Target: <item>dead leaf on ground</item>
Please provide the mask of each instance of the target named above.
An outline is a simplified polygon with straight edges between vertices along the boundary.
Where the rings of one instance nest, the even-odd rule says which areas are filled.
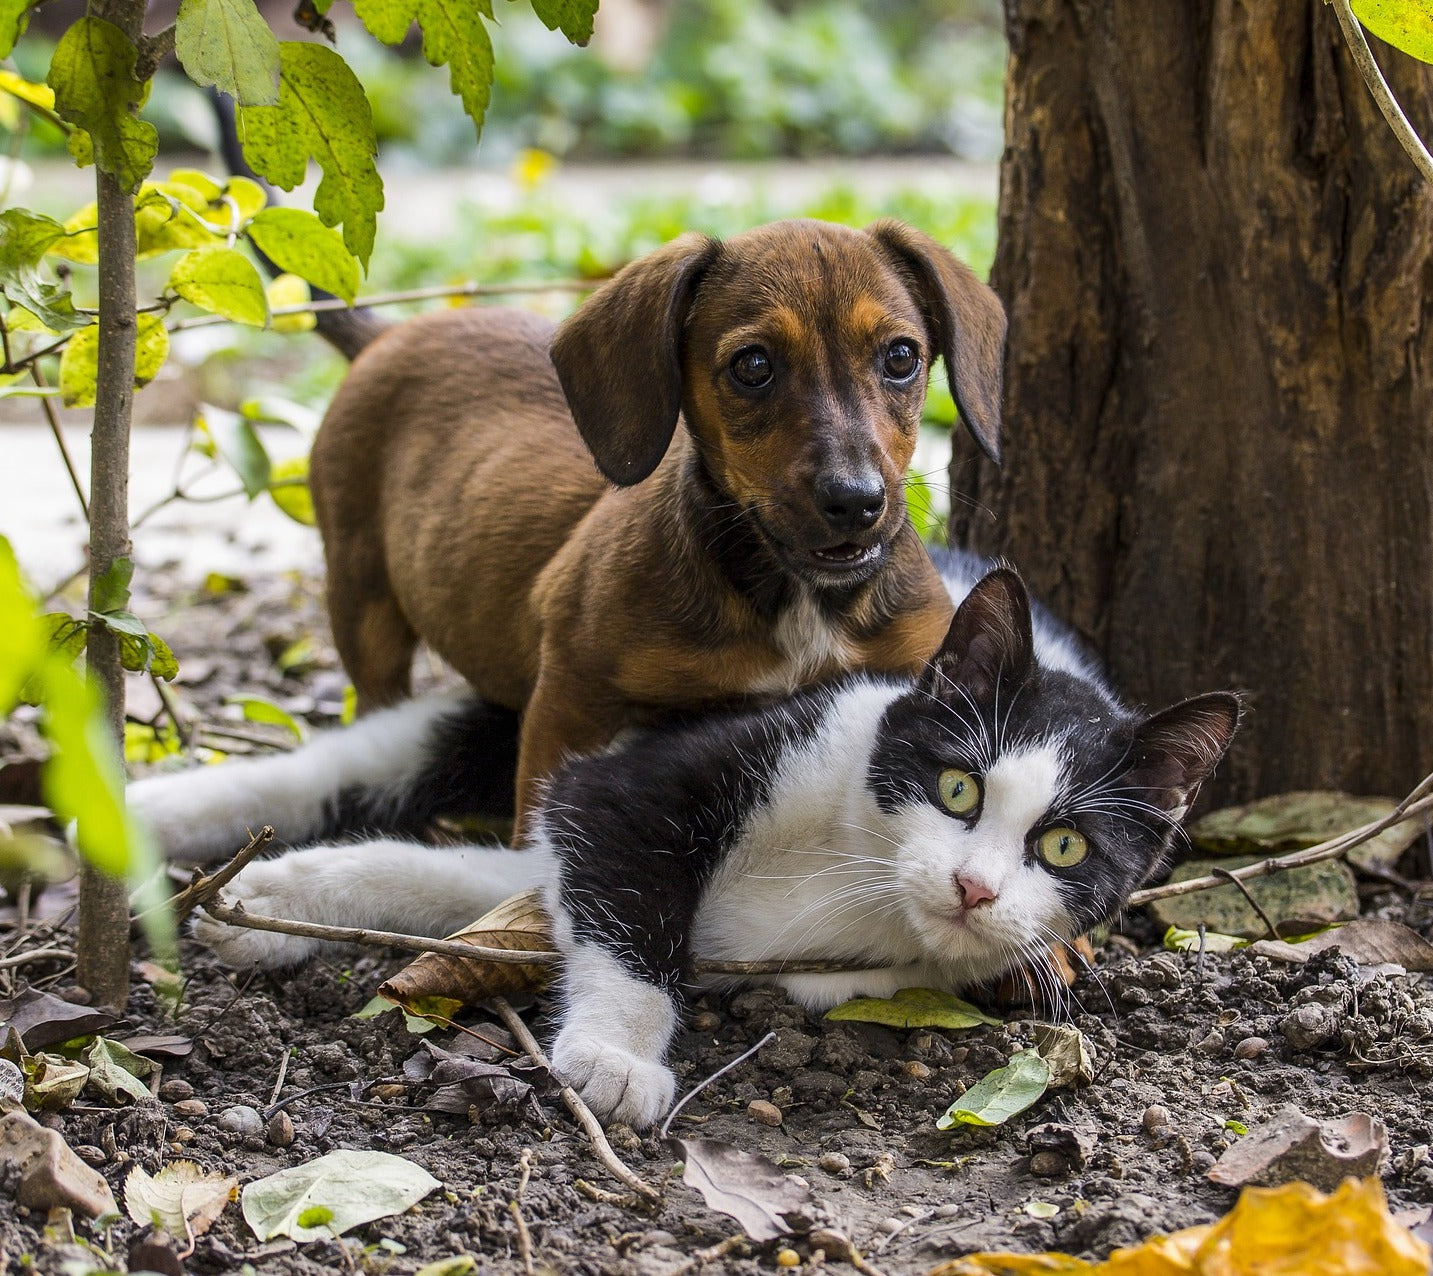
[[[1214,1182],[1227,1186],[1273,1186],[1301,1179],[1325,1190],[1333,1190],[1345,1177],[1375,1174],[1387,1150],[1387,1132],[1383,1122],[1359,1112],[1338,1120],[1316,1121],[1292,1105],[1281,1105],[1262,1123],[1227,1149],[1206,1176]]]
[[[873,1023],[904,1029],[924,1027],[936,1027],[954,1030],[971,1028],[983,1025],[999,1025],[1002,1021],[986,1014],[973,1005],[946,991],[923,988],[906,988],[896,992],[892,998],[857,998],[843,1003],[826,1012],[824,1017],[829,1020]]]
[[[142,1034],[119,1038],[110,1039],[137,1055],[167,1058],[184,1058],[192,1053],[194,1046],[194,1039],[184,1036],[165,1034]]]
[[[673,1137],[665,1140],[675,1156],[684,1163],[683,1182],[699,1191],[710,1208],[734,1218],[753,1241],[763,1242],[804,1229],[812,1203],[810,1187],[794,1177],[783,1173],[769,1158],[745,1151],[723,1141],[703,1138],[682,1139]]]
[[[1352,873],[1347,866],[1337,861],[1327,861],[1242,882],[1275,925],[1299,919],[1306,931],[1320,924],[1346,921],[1358,916],[1359,903]],[[1266,937],[1269,930],[1238,887],[1231,883],[1184,895],[1167,897],[1148,904],[1149,910],[1161,926],[1196,931],[1202,923],[1208,931],[1254,939]],[[1208,875],[1218,869],[1236,869],[1256,862],[1264,856],[1231,856],[1222,858],[1184,861],[1170,876],[1171,883]]]
[[[1078,1028],[1071,1025],[1037,1025],[1034,1034],[1038,1053],[1049,1067],[1049,1089],[1057,1089],[1076,1084],[1088,1085],[1094,1080],[1094,1069],[1088,1041]]]
[[[516,1076],[510,1067],[448,1050],[428,1041],[422,1041],[418,1051],[404,1063],[404,1077],[412,1082],[435,1086],[434,1092],[423,1105],[425,1109],[463,1115],[475,1106],[481,1109],[519,1106],[533,1094],[533,1083],[528,1079]]]
[[[1358,919],[1347,924],[1321,932],[1297,943],[1267,940],[1251,944],[1248,952],[1285,962],[1302,963],[1319,953],[1336,948],[1345,956],[1362,966],[1395,965],[1411,972],[1433,972],[1433,945],[1402,923],[1373,919]]]
[[[342,1234],[367,1222],[401,1213],[441,1186],[440,1182],[410,1160],[380,1151],[341,1149],[245,1185],[241,1196],[244,1218],[261,1242],[283,1235],[301,1243]]]
[[[126,1179],[124,1187],[125,1208],[130,1218],[141,1226],[149,1225],[175,1236],[201,1236],[219,1218],[227,1204],[238,1196],[237,1178],[204,1171],[192,1161],[182,1160],[165,1166],[153,1177],[136,1165]]]
[[[1398,804],[1388,797],[1358,797],[1335,791],[1303,791],[1271,796],[1240,806],[1208,813],[1188,829],[1194,846],[1218,854],[1255,854],[1265,856],[1303,850],[1388,816]],[[1348,858],[1362,867],[1386,870],[1394,867],[1404,850],[1419,836],[1427,824],[1416,818],[1391,827],[1349,853]]]
[[[140,1078],[149,1076],[155,1070],[152,1061],[136,1054],[114,1041],[97,1036],[81,1055],[81,1061],[89,1067],[88,1085],[112,1102],[119,1103],[126,1097],[136,1100],[151,1098],[148,1085]]]
[[[118,1210],[105,1179],[75,1155],[58,1132],[41,1126],[33,1118],[17,1110],[0,1117],[0,1164],[18,1167],[19,1181],[15,1196],[19,1204],[42,1212],[57,1208],[71,1209],[91,1218]]]
[[[8,1025],[18,1032],[26,1048],[33,1052],[101,1031],[117,1021],[118,1016],[111,1011],[76,1005],[53,995],[31,989],[17,997],[0,1003],[0,1025]]]
[[[1129,1248],[1116,1249],[1105,1262],[1088,1262],[1063,1254],[976,1253],[938,1265],[927,1276],[1267,1276],[1271,1273],[1296,1273],[1300,1276],[1427,1276],[1432,1250],[1391,1217],[1379,1179],[1347,1180],[1329,1196],[1302,1182],[1275,1188],[1247,1188],[1231,1212],[1214,1224],[1193,1227]]]
[[[511,997],[535,994],[546,987],[554,975],[552,966],[488,961],[478,958],[468,960],[435,953],[424,953],[379,988],[379,995],[418,1015],[424,1012],[414,1007],[433,997],[452,998],[467,1006],[495,997]],[[473,924],[448,938],[482,947],[549,952],[554,951],[549,920],[541,901],[541,891],[533,888],[504,901]]]

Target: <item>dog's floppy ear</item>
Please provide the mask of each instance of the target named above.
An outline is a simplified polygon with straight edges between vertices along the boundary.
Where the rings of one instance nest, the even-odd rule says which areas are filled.
[[[986,455],[998,465],[1001,459],[1001,406],[1006,318],[998,297],[973,272],[933,238],[894,219],[881,219],[866,230],[913,278],[914,292],[945,361],[953,395],[966,425]]]
[[[696,284],[721,247],[718,241],[699,234],[685,234],[622,269],[558,328],[549,352],[578,429],[604,477],[621,486],[630,486],[648,477],[659,464],[673,436],[682,401],[680,337]]]

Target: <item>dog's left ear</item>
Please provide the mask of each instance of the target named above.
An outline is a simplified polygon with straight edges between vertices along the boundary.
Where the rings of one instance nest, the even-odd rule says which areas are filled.
[[[986,455],[998,465],[1001,459],[1001,406],[1006,318],[999,298],[973,272],[933,238],[894,219],[883,219],[869,226],[866,232],[913,277],[913,290],[945,362],[953,394],[966,425]]]
[[[680,337],[698,280],[720,250],[720,242],[702,235],[687,233],[625,267],[558,327],[549,353],[578,429],[603,475],[618,486],[630,486],[648,477],[662,460],[674,434],[682,399]]]

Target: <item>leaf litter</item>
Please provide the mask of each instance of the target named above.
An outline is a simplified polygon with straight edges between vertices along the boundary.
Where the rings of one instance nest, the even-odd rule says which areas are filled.
[[[438,1180],[408,1159],[380,1151],[342,1149],[247,1184],[242,1193],[243,1217],[261,1242],[283,1235],[299,1242],[340,1235],[361,1225],[405,1211],[441,1186]]]

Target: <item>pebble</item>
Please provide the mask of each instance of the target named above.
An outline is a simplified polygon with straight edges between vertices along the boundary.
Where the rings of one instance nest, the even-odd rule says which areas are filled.
[[[163,1081],[158,1090],[158,1097],[167,1102],[175,1103],[192,1099],[195,1093],[192,1085],[187,1081],[177,1078]]]
[[[74,1151],[81,1160],[92,1166],[97,1167],[104,1164],[107,1159],[105,1152],[97,1146],[80,1144],[75,1146]]]
[[[858,1256],[852,1243],[846,1233],[834,1228],[818,1228],[808,1234],[807,1239],[813,1250],[820,1249],[827,1258],[840,1262],[851,1262]]]
[[[1256,1036],[1251,1036],[1243,1039],[1234,1048],[1233,1053],[1235,1058],[1244,1061],[1256,1060],[1263,1056],[1269,1049],[1269,1042],[1264,1038]]]
[[[257,1110],[247,1105],[237,1105],[227,1109],[218,1116],[218,1125],[222,1129],[245,1136],[258,1136],[264,1131],[264,1123]]]
[[[901,1073],[906,1077],[921,1081],[928,1080],[933,1074],[933,1070],[925,1064],[917,1060],[904,1061],[900,1066]]]
[[[851,1161],[844,1153],[832,1151],[821,1154],[817,1163],[820,1169],[831,1174],[841,1174],[848,1173],[851,1168]]]
[[[204,1101],[194,1098],[184,1098],[174,1103],[174,1111],[175,1115],[187,1121],[205,1117],[208,1113],[208,1106]]]
[[[1197,1042],[1195,1048],[1205,1053],[1212,1054],[1219,1052],[1224,1047],[1225,1041],[1223,1033],[1217,1029],[1212,1029],[1204,1038]]]
[[[1034,1154],[1030,1160],[1030,1169],[1033,1174],[1042,1177],[1055,1177],[1067,1173],[1070,1167],[1065,1157],[1058,1152],[1052,1151],[1042,1151]]]
[[[1169,1110],[1161,1105],[1151,1105],[1145,1111],[1141,1120],[1141,1124],[1145,1132],[1152,1135],[1161,1129],[1170,1125],[1171,1120]]]
[[[721,1026],[721,1019],[719,1015],[709,1010],[702,1010],[693,1014],[689,1021],[690,1029],[695,1032],[708,1033],[716,1031]]]
[[[887,1234],[891,1234],[900,1230],[905,1226],[906,1220],[902,1220],[894,1217],[889,1217],[882,1220],[876,1224],[876,1231]]]
[[[293,1143],[295,1135],[292,1119],[286,1111],[280,1110],[271,1117],[266,1127],[265,1134],[267,1140],[271,1145],[281,1148],[287,1148]]]
[[[778,1267],[789,1268],[799,1266],[801,1260],[797,1252],[788,1248],[783,1248],[778,1250],[775,1256],[775,1262]]]
[[[748,1104],[748,1115],[761,1124],[773,1127],[780,1126],[783,1120],[783,1113],[776,1105],[764,1100],[754,1100]]]
[[[936,1219],[945,1219],[960,1216],[964,1210],[961,1204],[949,1202],[935,1208],[932,1217]]]
[[[371,1093],[378,1098],[391,1100],[404,1098],[409,1090],[405,1084],[386,1083],[372,1087]]]
[[[172,1143],[176,1145],[180,1145],[194,1141],[196,1137],[195,1131],[190,1127],[186,1125],[181,1125],[176,1127],[173,1136]]]

